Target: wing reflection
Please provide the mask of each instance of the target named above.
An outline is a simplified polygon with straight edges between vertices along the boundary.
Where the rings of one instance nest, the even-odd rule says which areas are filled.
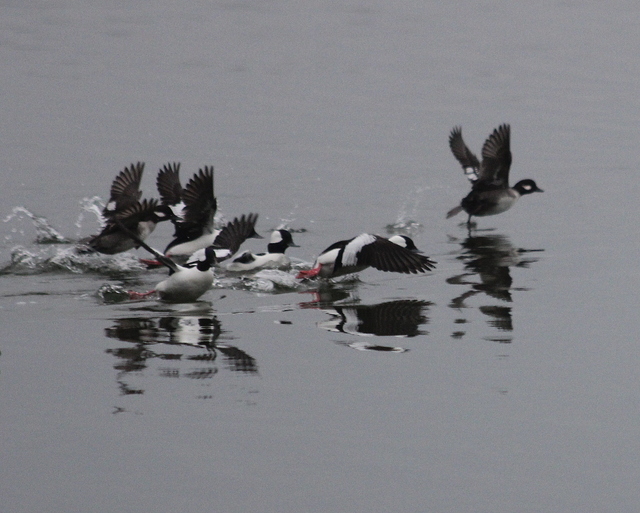
[[[461,252],[457,259],[464,261],[464,268],[466,272],[452,276],[446,280],[448,284],[465,286],[469,289],[451,300],[449,307],[462,310],[467,307],[466,302],[469,298],[482,294],[494,299],[509,303],[513,302],[512,291],[525,289],[513,288],[513,280],[511,276],[510,267],[517,267],[526,268],[539,259],[525,256],[528,253],[544,250],[527,250],[514,247],[507,236],[499,234],[470,236],[460,242]],[[480,305],[479,310],[489,318],[487,322],[489,326],[501,332],[513,332],[512,311],[511,306]],[[506,343],[511,342],[511,336],[490,337],[490,340]],[[451,334],[453,338],[458,339],[465,335],[464,331],[458,330]],[[463,324],[469,321],[465,318],[456,320],[456,324]]]
[[[151,366],[152,361],[163,362],[158,367],[158,374],[163,377],[185,377],[193,379],[207,379],[213,377],[218,371],[216,364],[218,353],[222,355],[226,370],[251,374],[259,372],[254,358],[238,348],[219,342],[224,333],[217,317],[188,316],[168,317],[150,318],[137,317],[115,319],[114,325],[105,329],[106,336],[120,341],[132,343],[134,345],[105,350],[117,358],[114,368],[118,371],[118,382],[123,395],[144,393],[143,389],[134,389],[124,382],[124,376],[137,374]]]
[[[323,311],[331,315],[332,319],[318,323],[318,327],[326,330],[357,335],[412,337],[427,333],[419,329],[419,325],[428,324],[428,318],[424,315],[424,311],[431,303],[420,300],[397,300],[371,305],[357,305],[324,307]]]
[[[331,316],[329,320],[318,322],[317,326],[324,330],[360,336],[378,336],[411,337],[428,333],[418,328],[430,321],[424,313],[431,303],[427,301],[412,299],[391,301],[370,305],[357,304],[358,300],[348,291],[337,289],[327,288],[311,292],[314,296],[312,301],[300,303],[300,309],[315,308],[323,311]],[[388,352],[406,352],[405,348],[358,342],[344,343],[340,343],[359,350],[381,351]]]

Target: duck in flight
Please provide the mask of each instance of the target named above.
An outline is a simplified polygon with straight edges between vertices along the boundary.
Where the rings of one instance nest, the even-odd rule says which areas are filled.
[[[472,190],[459,204],[447,213],[447,218],[453,217],[464,210],[468,215],[467,225],[471,225],[471,216],[486,216],[499,214],[511,208],[521,196],[537,192],[543,192],[532,179],[525,179],[516,183],[513,187],[509,187],[509,172],[512,160],[510,148],[510,125],[502,124],[487,138],[482,149],[482,162],[472,153],[463,141],[461,127],[454,127],[450,133],[449,142],[450,148],[454,156],[461,165],[467,177],[472,184]]]
[[[179,175],[180,163],[166,164],[157,177],[157,186],[161,199],[162,204],[174,211],[177,216],[174,220],[175,231],[173,240],[165,248],[164,254],[170,257],[187,258],[196,251],[212,245],[215,237],[214,232],[214,219],[217,208],[217,202],[214,192],[213,166],[207,166],[200,169],[189,181],[183,190],[180,184]]]
[[[175,231],[173,240],[168,244],[164,251],[165,255],[180,261],[191,260],[190,256],[210,245],[231,250],[235,253],[246,238],[262,238],[254,230],[257,214],[243,215],[240,220],[236,219],[230,223],[237,231],[233,233],[232,242],[217,242],[217,238],[222,232],[214,228],[214,220],[217,208],[217,201],[214,191],[214,170],[212,166],[206,166],[198,171],[183,189],[180,183],[179,173],[180,163],[166,164],[160,171],[157,177],[157,187],[163,204],[175,213],[174,224]],[[244,239],[237,238],[239,229],[244,235]],[[233,249],[238,242],[238,246]]]
[[[136,234],[140,240],[146,239],[159,222],[169,220],[174,217],[170,209],[154,199],[140,201],[141,194],[140,185],[144,168],[144,163],[139,162],[126,168],[117,175],[112,184],[110,194],[110,198],[102,212],[104,226],[100,233],[82,240],[79,249],[99,252],[106,254],[117,254],[139,246],[129,235],[122,230],[121,226]]]
[[[336,242],[323,251],[317,258],[312,269],[299,271],[298,279],[318,277],[331,278],[358,272],[370,267],[386,272],[411,273],[415,274],[431,270],[435,267],[435,262],[420,253],[411,239],[404,236],[395,236],[389,239],[373,234],[364,233],[351,239]]]

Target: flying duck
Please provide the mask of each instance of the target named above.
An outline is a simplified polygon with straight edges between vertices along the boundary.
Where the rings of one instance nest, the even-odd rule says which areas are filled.
[[[452,129],[449,139],[449,145],[454,156],[462,166],[466,176],[472,184],[472,190],[461,202],[447,213],[447,218],[454,216],[464,210],[468,215],[467,225],[471,223],[471,216],[485,216],[499,214],[511,208],[518,198],[524,195],[536,192],[543,192],[532,179],[527,179],[517,182],[513,187],[509,187],[509,172],[512,160],[510,148],[510,127],[507,123],[497,127],[484,143],[482,150],[482,164],[478,161],[477,157],[472,153],[463,141],[461,127],[457,126]]]
[[[377,235],[364,233],[354,238],[334,243],[322,252],[317,258],[312,269],[300,271],[296,278],[310,278],[318,276],[324,278],[330,278],[358,272],[370,267],[386,272],[413,273],[424,272],[434,268],[435,262],[425,256],[405,247],[406,242],[404,238],[396,239],[400,244]]]
[[[207,166],[203,167],[192,177],[184,188],[180,187],[179,174],[180,164],[166,164],[157,177],[157,185],[162,204],[169,208],[175,209],[181,202],[185,205],[181,210],[179,217],[175,218],[174,223],[175,231],[173,240],[166,247],[164,254],[170,257],[181,257],[186,258],[198,250],[211,245],[214,240],[214,218],[217,207],[217,201],[214,194],[213,166]]]

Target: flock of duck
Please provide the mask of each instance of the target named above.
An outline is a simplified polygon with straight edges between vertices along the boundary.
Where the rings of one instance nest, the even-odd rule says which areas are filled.
[[[255,254],[248,251],[237,254],[244,241],[249,238],[263,238],[254,230],[259,215],[252,213],[237,217],[218,230],[214,226],[217,203],[214,191],[214,168],[207,166],[197,171],[183,189],[179,177],[180,163],[167,164],[158,173],[156,183],[160,199],[141,199],[140,185],[145,164],[139,162],[121,171],[112,182],[109,201],[102,211],[104,226],[100,233],[81,241],[81,250],[112,254],[142,247],[151,253],[155,259],[143,260],[149,266],[165,265],[169,270],[169,277],[157,284],[154,290],[144,293],[130,292],[130,297],[136,299],[156,294],[163,300],[174,302],[194,302],[211,287],[214,278],[213,267],[227,261],[225,267],[231,271],[253,271],[264,268],[286,268],[292,263],[284,253],[288,247],[297,247],[289,230],[281,229],[273,231],[266,253]],[[481,163],[464,143],[460,126],[450,132],[449,143],[452,153],[461,165],[472,186],[471,192],[447,213],[447,219],[463,211],[468,215],[467,224],[471,225],[471,218],[498,214],[510,209],[520,196],[541,191],[533,180],[524,179],[509,187],[509,172],[512,160],[510,148],[510,125],[504,124],[494,130],[483,145]],[[398,235],[388,238],[364,233],[351,239],[335,242],[319,254],[312,268],[298,272],[297,279],[331,278],[359,272],[369,267],[383,271],[414,274],[434,270],[435,262],[418,250],[410,237]],[[173,238],[162,253],[144,242],[158,223],[170,221],[174,227]]]

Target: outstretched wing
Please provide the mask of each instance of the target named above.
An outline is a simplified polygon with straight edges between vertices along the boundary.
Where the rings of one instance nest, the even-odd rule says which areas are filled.
[[[473,183],[478,179],[478,174],[480,166],[480,163],[477,158],[466,145],[463,140],[460,126],[456,126],[452,130],[449,137],[449,142],[450,148],[454,156],[461,165],[468,180]]]
[[[423,255],[411,251],[380,236],[375,236],[375,241],[371,243],[363,245],[359,252],[358,259],[358,263],[364,265],[368,265],[382,271],[405,273],[409,274],[428,271],[435,267],[435,262]]]
[[[185,207],[183,211],[184,219],[184,224],[202,227],[210,231],[213,229],[213,222],[217,207],[217,203],[214,192],[213,171],[213,166],[206,166],[193,176],[182,192],[182,199],[185,203]]]
[[[236,218],[225,226],[216,237],[213,243],[214,248],[219,249],[228,249],[231,255],[235,254],[246,239],[259,237],[255,230],[255,226],[259,215],[252,213],[247,216],[243,214],[240,218]]]
[[[158,191],[160,195],[161,201],[164,205],[174,206],[180,203],[182,199],[182,188],[179,177],[180,163],[174,163],[165,164],[159,172],[156,181]]]
[[[103,216],[106,218],[112,217],[115,212],[135,205],[141,197],[140,185],[145,163],[139,162],[126,168],[117,175],[112,184],[110,192],[110,198],[103,212]]]
[[[508,188],[509,169],[511,165],[512,159],[510,148],[510,127],[507,123],[497,127],[484,143],[482,151],[482,162],[479,182],[483,182],[483,188],[489,185],[498,188]]]

